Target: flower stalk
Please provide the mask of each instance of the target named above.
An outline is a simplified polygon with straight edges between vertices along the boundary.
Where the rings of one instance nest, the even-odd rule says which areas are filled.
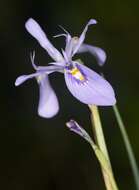
[[[97,144],[96,144],[85,130],[85,129],[78,124],[75,120],[70,120],[70,121],[66,123],[66,124],[70,131],[71,131],[82,137],[84,139],[90,144],[98,160],[100,165],[103,170],[103,174],[105,174],[105,179],[107,179],[107,184],[106,182],[107,188],[107,189],[112,190],[118,190],[117,185],[116,187],[115,181],[113,175],[111,171],[111,167],[109,163],[109,162],[104,154],[100,149]]]
[[[98,160],[100,163],[102,170],[102,172],[103,174],[106,187],[107,190],[118,190],[118,188],[116,184],[115,180],[113,176],[113,174],[111,170],[111,165],[110,167],[109,162],[106,158],[104,154],[97,145],[93,144],[95,145],[91,144],[92,147]]]
[[[103,166],[102,168],[102,172],[105,184],[107,190],[118,190],[118,188],[115,180],[114,177],[109,156],[105,140],[104,136],[101,122],[98,109],[97,106],[93,105],[89,105],[89,107],[91,111],[91,119],[93,127],[93,130],[95,134],[96,140],[96,142],[100,150],[104,155],[108,164],[109,167],[107,168],[108,170],[109,175],[107,174],[106,169],[105,170]]]
[[[136,187],[137,190],[139,190],[139,172],[135,157],[133,152],[129,138],[127,132],[126,132],[124,124],[121,116],[117,106],[115,105],[114,104],[113,109],[117,122],[122,135],[126,150],[127,150],[128,157],[131,165],[132,172],[133,174]]]

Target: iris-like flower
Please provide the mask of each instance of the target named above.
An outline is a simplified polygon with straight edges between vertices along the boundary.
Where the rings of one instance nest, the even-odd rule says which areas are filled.
[[[64,73],[64,76],[67,87],[73,96],[83,103],[88,104],[92,104],[100,106],[105,106],[114,105],[116,101],[115,96],[113,89],[109,83],[97,73],[87,67],[76,60],[73,60],[73,56],[78,53],[87,52],[87,51],[94,55],[98,61],[99,65],[103,65],[106,59],[106,55],[104,51],[100,48],[89,45],[84,44],[85,36],[89,25],[96,24],[96,20],[92,19],[88,22],[84,29],[79,38],[77,37],[73,37],[64,29],[65,33],[56,36],[66,36],[66,45],[65,49],[60,52],[53,46],[37,22],[31,18],[26,22],[25,26],[27,30],[39,43],[47,52],[54,61],[54,62],[49,63],[49,66],[36,66],[34,62],[35,55],[34,52],[31,56],[32,65],[36,72],[32,74],[28,75],[23,75],[17,78],[15,85],[17,86],[21,84],[27,80],[35,77],[39,85],[40,97],[39,99],[38,114],[43,117],[48,118],[52,117],[58,113],[59,107],[57,97],[55,93],[50,84],[48,76],[50,74],[53,72],[59,72]]]

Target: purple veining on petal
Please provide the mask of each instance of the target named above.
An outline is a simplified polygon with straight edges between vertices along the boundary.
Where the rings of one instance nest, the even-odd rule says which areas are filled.
[[[98,74],[92,70],[83,65],[79,64],[78,63],[78,67],[81,72],[83,72],[86,77],[86,81],[84,82],[77,82],[74,77],[67,72],[65,72],[65,78],[66,84],[69,90],[73,96],[83,103],[88,104],[92,104],[96,105],[107,106],[114,105],[116,102],[115,95],[112,86],[104,79]]]
[[[85,84],[83,83],[87,82],[87,77],[83,70],[82,70],[78,64],[75,64],[75,62],[71,62],[68,66],[65,67],[68,77],[72,79],[71,80],[73,79],[75,83],[81,84]],[[71,72],[72,70],[76,69],[77,67],[77,70],[81,75],[84,79],[84,80],[77,79]]]

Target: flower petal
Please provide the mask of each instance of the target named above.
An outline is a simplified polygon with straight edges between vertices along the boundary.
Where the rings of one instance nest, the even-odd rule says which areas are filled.
[[[95,24],[98,22],[94,19],[90,19],[86,26],[85,27],[83,31],[78,40],[78,42],[73,51],[72,56],[77,52],[81,45],[84,41],[86,33],[88,29],[89,25]]]
[[[27,30],[39,43],[48,53],[55,61],[62,61],[63,59],[62,55],[61,54],[51,43],[48,39],[47,37],[39,25],[34,19],[30,18],[26,23],[25,26]]]
[[[106,54],[104,50],[98,47],[97,47],[90,45],[86,44],[82,44],[78,50],[77,53],[81,53],[88,52],[92,54],[97,60],[99,65],[101,66],[105,63],[106,59]]]
[[[112,86],[103,78],[95,72],[87,67],[78,63],[76,66],[80,72],[81,72],[85,79],[84,81],[78,80],[70,72],[66,71],[65,72],[65,78],[66,84],[69,90],[73,96],[83,103],[87,104],[91,104],[103,106],[107,106],[114,105],[116,102],[115,95]]]
[[[46,118],[50,118],[54,116],[58,113],[59,109],[59,105],[57,97],[55,93],[50,84],[48,77],[48,75],[44,75],[46,74],[39,76],[37,79],[39,86],[39,91],[40,95],[38,109],[38,114],[42,117]]]

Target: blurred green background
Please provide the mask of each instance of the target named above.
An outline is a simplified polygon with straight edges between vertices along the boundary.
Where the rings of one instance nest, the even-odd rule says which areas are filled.
[[[26,31],[24,25],[28,18],[32,17],[38,21],[56,47],[64,47],[64,39],[60,38],[54,40],[53,36],[61,32],[59,24],[66,28],[73,35],[79,35],[87,22],[91,18],[97,19],[98,24],[89,28],[86,38],[86,42],[103,48],[107,53],[108,58],[105,66],[100,70],[94,58],[88,54],[81,56],[86,65],[98,72],[103,71],[108,80],[113,86],[115,90],[119,107],[121,111],[138,163],[139,161],[139,140],[138,136],[139,132],[139,113],[138,109],[139,105],[139,76],[138,72],[139,68],[138,56],[139,28],[139,1],[122,0],[87,0],[83,1],[79,0],[74,1],[54,0],[25,1],[15,0],[0,0],[0,43],[1,65],[0,116],[0,189],[3,190],[66,190],[73,190],[77,189],[84,190],[101,190],[105,189],[101,174],[100,168],[95,156],[87,143],[82,139],[68,130],[65,125],[65,122],[72,118],[76,120],[93,136],[90,123],[89,112],[87,106],[78,102],[69,92],[66,87],[62,74],[52,74],[51,81],[59,99],[61,109],[57,116],[51,119],[45,119],[41,118],[37,115],[38,93],[38,87],[35,80],[28,81],[20,87],[14,87],[14,81],[18,75],[32,73],[33,70],[30,63],[29,55],[30,51],[35,50],[37,63],[44,66],[51,60],[46,53],[30,35]],[[135,188],[129,163],[123,142],[111,106],[101,108],[101,115],[106,139],[116,179],[120,189],[134,190]]]

